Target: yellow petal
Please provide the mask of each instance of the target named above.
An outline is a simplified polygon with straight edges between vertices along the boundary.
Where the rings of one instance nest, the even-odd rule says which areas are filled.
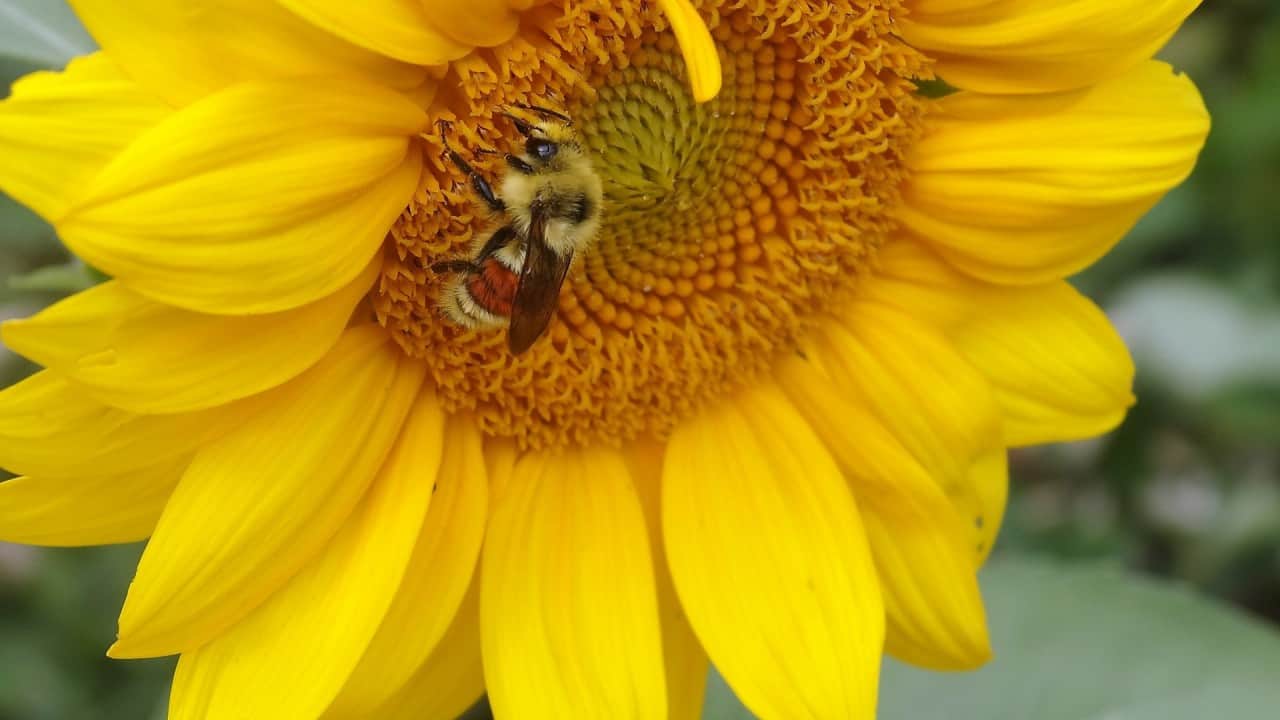
[[[1149,208],[1190,173],[1209,129],[1209,117],[1191,80],[1173,74],[1167,65],[1150,61],[1115,79],[1085,90],[1045,96],[997,97],[961,93],[942,99],[930,133],[913,149],[908,161],[912,172],[897,214],[906,228],[923,238],[957,268],[982,278],[1002,283],[1033,284],[1064,277],[1087,266],[1111,248]]]
[[[43,371],[0,392],[0,465],[11,472],[45,478],[73,478],[122,475],[189,454],[199,446],[229,428],[251,403],[190,414],[158,416],[138,415],[106,406],[88,397],[83,390],[49,371]]]
[[[986,620],[976,576],[979,561],[968,517],[962,518],[940,487],[876,419],[831,391],[829,381],[814,372],[809,364],[798,358],[783,361],[778,379],[834,456],[857,498],[881,582],[887,614],[886,650],[897,658],[925,668],[957,670],[979,667],[991,656]]]
[[[348,716],[382,720],[455,720],[483,695],[484,683],[480,637],[478,580],[474,580],[450,626],[429,658],[413,675],[404,687],[375,712],[365,716]]]
[[[697,720],[702,717],[709,666],[708,658],[694,634],[676,595],[661,537],[661,486],[664,447],[642,443],[630,451],[627,457],[645,514],[655,566],[655,576],[662,633],[669,720]]]
[[[1026,288],[994,285],[961,274],[915,242],[895,241],[881,251],[876,274],[858,287],[861,299],[894,307],[942,330],[962,354],[989,379],[1002,412],[1005,443],[1014,446],[1085,438],[1108,431],[1121,421],[1132,402],[1133,364],[1122,341],[1100,310],[1063,280]]]
[[[722,70],[717,49],[708,27],[689,0],[658,0],[658,5],[667,16],[682,52],[694,97],[697,102],[708,102],[717,96],[722,86]]]
[[[87,475],[79,478],[62,480],[22,477],[0,482],[0,541],[49,546],[78,546],[136,542],[150,536],[172,490],[186,465],[188,457],[120,475]]]
[[[349,331],[324,360],[298,378],[272,392],[265,410],[245,418],[236,430],[201,449],[179,483],[140,562],[120,618],[120,639],[111,650],[112,657],[145,657],[193,650],[208,642],[259,605],[316,555],[344,522],[365,491],[394,441],[424,373],[390,346],[380,327],[363,326]]]
[[[72,61],[65,71],[33,73],[14,84],[12,95],[0,104],[0,146],[5,160],[0,164],[0,189],[50,221],[60,217],[89,180],[128,144],[171,112],[169,108],[125,77],[103,53],[98,53]]]
[[[280,4],[307,21],[354,44],[402,61],[422,65],[437,65],[457,59],[468,53],[472,48],[449,37],[432,22],[431,12],[422,0],[366,0],[356,9],[341,0],[277,0]]]
[[[949,498],[971,528],[974,536],[974,547],[978,554],[979,565],[985,561],[994,547],[1002,523],[1008,496],[1008,469],[1007,454],[1004,448],[996,448],[981,454],[970,466],[964,482],[946,488]]]
[[[320,554],[272,597],[229,630],[197,650],[183,654],[175,675],[168,714],[172,720],[193,720],[236,717],[259,718],[316,718],[325,710],[367,651],[404,578],[427,514],[443,446],[444,415],[434,394],[424,392],[418,399],[395,446],[364,499]]]
[[[760,718],[872,719],[875,713],[879,663],[884,641],[884,609],[877,576],[857,507],[838,467],[806,421],[778,390],[759,387],[677,426],[667,447],[662,492],[664,538],[671,572],[682,606],[711,660],[746,706]]]
[[[876,258],[876,270],[857,286],[857,296],[861,300],[895,308],[946,333],[972,318],[979,299],[996,290],[997,286],[967,275],[954,268],[916,239],[909,237],[894,237],[882,247]]]
[[[895,19],[897,31],[911,44],[935,61],[938,74],[955,87],[990,93],[1039,93],[1079,88],[1115,76],[1154,56],[1201,0],[907,0],[908,11]]]
[[[427,8],[428,22],[434,29],[460,45],[475,47],[492,47],[510,40],[518,29],[519,15],[509,0],[424,0],[420,0]]]
[[[542,718],[595,717],[620,719],[665,717],[667,711],[660,629],[651,555],[640,503],[623,459],[612,451],[594,448],[572,450],[559,454],[533,452],[522,457],[503,495],[497,496],[487,533],[481,567],[481,634],[486,683],[496,717]]]
[[[824,327],[820,341],[805,348],[802,359],[785,364],[788,380],[803,371],[829,384],[830,401],[868,410],[944,491],[958,511],[980,563],[990,553],[1001,526],[1008,490],[1007,460],[998,406],[987,380],[936,332],[895,310],[858,303],[848,306],[848,324],[859,329],[857,339],[843,329]]]
[[[152,302],[111,281],[71,297],[29,319],[4,323],[3,340],[11,349],[75,381],[101,402],[137,413],[179,413],[219,405],[275,387],[316,363],[333,345],[345,327],[355,305],[374,283],[379,267],[375,261],[351,284],[329,297],[290,311],[245,317],[200,314]]]
[[[989,378],[1002,410],[1005,441],[1012,446],[1081,439],[1107,432],[1119,424],[1134,401],[1131,391],[1135,369],[1125,345],[1100,309],[1065,282],[1061,281],[1044,286],[993,294],[978,304],[972,320],[957,329],[955,336],[958,349]]]
[[[938,483],[946,486],[961,482],[974,458],[989,449],[1002,446],[1000,412],[986,378],[937,331],[901,312],[866,302],[856,302],[841,310],[839,322],[828,322],[806,353],[814,372],[825,372],[832,383],[831,391],[872,412]]]
[[[513,440],[502,438],[490,438],[485,444],[486,469],[488,477],[491,497],[496,497],[505,494],[514,473],[516,464],[520,456],[520,452]]]
[[[422,157],[409,142],[426,120],[423,112],[403,96],[372,86],[332,81],[324,83],[263,83],[239,85],[182,109],[140,137],[90,181],[81,198],[56,225],[70,249],[141,295],[171,305],[214,314],[264,313],[289,309],[326,296],[354,280],[378,251],[390,225],[405,207],[418,181]]]
[[[431,657],[458,612],[471,581],[484,534],[488,497],[482,441],[478,428],[467,418],[451,418],[446,425],[444,451],[430,508],[402,582],[374,638],[325,716],[336,719],[376,715],[376,710],[391,703],[394,695],[409,683],[411,677]],[[425,483],[429,474],[426,468],[419,468],[419,482]]]
[[[100,46],[139,82],[176,105],[186,104],[237,82],[307,76],[356,75],[391,87],[408,88],[423,82],[425,71],[356,47],[300,19],[274,2],[259,0],[133,0],[126,4],[108,0],[71,0],[78,15]]]

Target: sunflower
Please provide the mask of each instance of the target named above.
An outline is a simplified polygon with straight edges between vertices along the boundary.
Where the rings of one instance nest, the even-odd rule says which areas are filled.
[[[1006,448],[1094,436],[1119,424],[1131,402],[1132,363],[1102,313],[1063,280],[1096,260],[1193,167],[1210,122],[1193,83],[1152,58],[1198,0],[657,0],[369,0],[357,11],[332,0],[74,0],[102,51],[19,81],[0,109],[1,187],[52,222],[72,252],[113,279],[3,328],[5,344],[47,368],[0,394],[0,464],[23,477],[0,484],[0,538],[32,544],[85,545],[149,540],[120,616],[113,658],[178,655],[170,718],[450,718],[487,693],[498,718],[697,718],[709,661],[760,718],[873,718],[882,654],[935,670],[977,668],[991,655],[976,572],[993,545],[1006,503]],[[494,180],[517,134],[504,112],[533,102],[570,115],[605,189],[602,228],[566,279],[551,326],[527,354],[511,355],[502,332],[459,328],[437,309],[445,281],[430,266],[464,254],[493,223],[444,149],[436,123],[448,122],[454,147]]]

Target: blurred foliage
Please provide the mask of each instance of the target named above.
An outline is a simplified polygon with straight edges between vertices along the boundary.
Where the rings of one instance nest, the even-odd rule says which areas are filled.
[[[1070,558],[1117,558],[1136,568],[1185,580],[1264,616],[1280,621],[1280,324],[1280,231],[1276,223],[1280,180],[1280,4],[1267,0],[1220,0],[1202,7],[1161,55],[1196,81],[1214,117],[1214,128],[1194,175],[1156,207],[1114,251],[1076,280],[1078,285],[1106,309],[1130,345],[1139,369],[1136,392],[1139,401],[1120,430],[1093,442],[1018,451],[1013,457],[1014,495],[1000,547]]]
[[[1101,440],[1014,452],[1012,499],[993,570],[984,574],[999,659],[975,677],[936,676],[890,665],[884,682],[883,717],[927,718],[935,707],[955,709],[946,717],[1085,717],[1017,703],[1078,693],[1080,714],[1107,718],[1270,716],[1248,705],[1228,705],[1254,689],[1249,664],[1274,635],[1160,586],[1133,585],[1118,573],[1037,569],[1009,562],[1009,555],[1120,566],[1179,582],[1280,623],[1280,234],[1280,4],[1272,0],[1217,0],[1200,9],[1162,56],[1197,81],[1214,116],[1214,130],[1193,178],[1167,198],[1110,254],[1076,281],[1107,310],[1131,345],[1139,368],[1137,405],[1122,428]],[[0,546],[0,720],[160,719],[172,661],[111,662],[104,659],[138,547],[50,550]],[[52,231],[31,213],[0,195],[0,319],[25,315],[99,279],[59,247]],[[59,46],[90,46],[58,1],[0,0],[0,4],[29,13],[54,9],[53,33],[35,42],[18,24],[0,19],[0,86],[59,57]],[[1204,686],[1204,695],[1108,699],[1159,680],[1163,673],[1186,686]],[[745,718],[719,679],[713,679],[708,718]],[[0,382],[6,384],[32,371],[30,365],[0,348]],[[1076,669],[1074,684],[1051,684]],[[1202,682],[1211,667],[1227,675]],[[483,704],[468,717],[488,717]]]
[[[0,4],[0,56],[9,61],[42,67],[60,67],[67,58],[87,53],[96,47],[67,2],[54,0],[3,0]]]
[[[41,549],[38,554],[25,548],[0,546],[0,677],[0,718],[7,720],[103,720],[121,718],[144,720],[164,717],[162,699],[172,671],[173,661],[113,662],[104,658],[105,649],[115,640],[115,617],[141,549],[135,546],[76,549]]]

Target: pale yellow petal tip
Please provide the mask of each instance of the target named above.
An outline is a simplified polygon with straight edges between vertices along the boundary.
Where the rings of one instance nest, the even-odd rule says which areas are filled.
[[[172,652],[153,647],[149,649],[144,642],[141,646],[134,639],[118,636],[116,641],[106,650],[106,657],[117,660],[131,660],[155,658],[173,654]]]
[[[945,636],[931,639],[926,636],[904,634],[896,627],[891,624],[886,640],[885,652],[900,661],[919,668],[939,672],[966,672],[980,669],[994,659],[985,620],[981,620],[978,624],[968,627],[955,627],[945,628]]]
[[[26,318],[18,318],[0,322],[0,343],[3,343],[5,347],[13,348],[14,332],[16,331],[20,332]]]
[[[691,82],[693,94],[696,102],[705,103],[714,99],[720,91],[722,86],[722,77],[718,57],[714,56],[714,66],[708,70],[702,77],[694,76],[694,80]]]
[[[966,669],[972,670],[976,670],[989,664],[994,658],[994,653],[989,640],[967,658],[969,663]]]
[[[17,354],[46,367],[51,367],[46,363],[36,359],[32,356],[37,354],[40,347],[39,325],[32,322],[35,316],[13,319],[0,323],[0,344]]]
[[[659,4],[668,18],[681,49],[686,65],[695,102],[704,103],[716,98],[722,86],[722,70],[717,50],[709,29],[689,0],[659,0]]]
[[[954,667],[946,671],[953,671],[966,672],[979,670],[993,660],[994,654],[988,641],[969,649],[967,653],[957,658]],[[982,640],[986,640],[985,634]]]
[[[993,658],[992,649],[984,632],[980,644],[959,649],[958,654],[947,656],[938,656],[933,658],[934,662],[918,665],[921,667],[939,672],[969,672],[978,670],[987,665]],[[980,639],[975,638],[975,643]]]
[[[115,634],[115,641],[106,651],[106,655],[112,660],[146,660],[152,657],[167,657],[178,653],[175,647],[182,647],[185,653],[187,649],[187,643],[174,642],[174,634],[156,636],[151,634],[139,633],[135,630],[128,632],[121,631]]]

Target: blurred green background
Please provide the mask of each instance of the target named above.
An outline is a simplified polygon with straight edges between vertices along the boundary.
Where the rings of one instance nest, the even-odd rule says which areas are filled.
[[[998,659],[977,675],[939,676],[889,665],[883,687],[882,718],[1272,718],[1280,716],[1280,528],[1280,109],[1280,3],[1273,0],[1215,0],[1195,14],[1162,56],[1196,79],[1214,116],[1214,130],[1194,177],[1153,211],[1117,249],[1077,281],[1108,312],[1127,339],[1137,360],[1139,404],[1121,429],[1100,440],[1016,452],[1012,458],[1013,496],[996,555],[984,578]],[[46,550],[0,544],[0,720],[62,720],[161,717],[171,661],[111,662],[103,658],[139,547]],[[25,210],[0,196],[0,318],[23,316],[96,280],[62,250],[51,230]],[[0,88],[29,70],[60,63],[49,44],[17,42],[0,30]],[[59,18],[59,34],[68,48],[92,47],[58,2],[0,0]],[[718,679],[712,679],[707,718],[748,718]],[[0,348],[0,378],[7,384],[31,371],[30,365]]]

